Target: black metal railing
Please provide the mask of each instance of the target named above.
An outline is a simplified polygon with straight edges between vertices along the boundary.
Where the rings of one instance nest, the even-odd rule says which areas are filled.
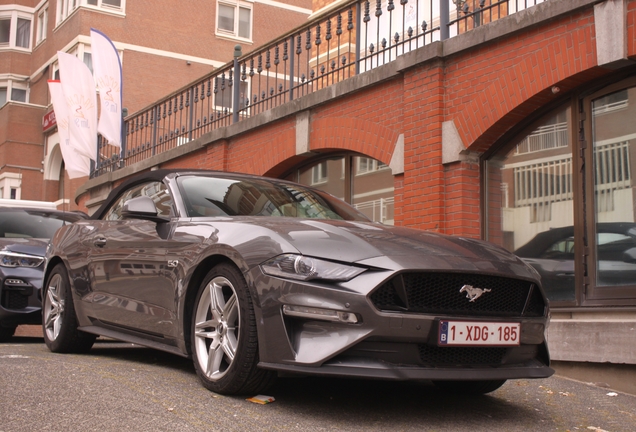
[[[127,117],[124,122],[122,149],[110,146],[99,136],[98,145],[98,157],[92,177],[130,165],[184,144],[214,130],[256,115],[395,60],[399,56],[436,41],[455,36],[542,2],[545,0],[353,0],[339,8],[316,17],[306,24],[246,55],[236,52],[234,60],[199,80],[159,101],[154,105]]]

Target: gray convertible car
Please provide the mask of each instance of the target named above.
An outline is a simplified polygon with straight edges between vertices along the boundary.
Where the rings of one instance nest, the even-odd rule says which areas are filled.
[[[373,223],[347,204],[323,192],[294,183],[262,177],[206,171],[153,170],[128,180],[114,190],[93,217],[58,229],[47,251],[43,313],[44,341],[53,352],[84,352],[90,349],[98,334],[192,358],[197,373],[206,389],[225,394],[255,394],[267,388],[279,374],[317,375],[399,380],[430,380],[442,388],[482,394],[497,389],[508,379],[549,377],[553,372],[544,335],[550,312],[537,272],[514,255],[490,243]]]

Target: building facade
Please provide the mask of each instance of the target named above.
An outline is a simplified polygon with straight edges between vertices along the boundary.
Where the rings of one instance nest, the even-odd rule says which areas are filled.
[[[88,179],[65,179],[55,119],[50,102],[47,79],[59,79],[57,51],[73,53],[91,68],[90,28],[96,28],[112,40],[120,55],[123,71],[123,106],[130,114],[139,110],[231,60],[235,44],[240,43],[246,51],[254,49],[284,32],[306,22],[311,10],[311,0],[260,1],[256,0],[198,0],[183,2],[160,0],[0,0],[0,198],[51,201],[70,197],[71,209],[77,208],[73,198],[76,189]]]

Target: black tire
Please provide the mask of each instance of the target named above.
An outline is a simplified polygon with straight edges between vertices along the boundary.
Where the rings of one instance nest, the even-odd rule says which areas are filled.
[[[97,336],[78,331],[78,324],[68,276],[67,272],[63,264],[57,264],[49,275],[43,288],[43,300],[42,304],[43,320],[43,334],[46,345],[52,352],[61,353],[84,353],[90,350]]]
[[[6,342],[10,340],[13,336],[14,335],[17,328],[17,326],[7,326],[7,327],[0,325],[0,342]]]
[[[207,274],[198,291],[192,314],[191,340],[193,361],[197,374],[205,387],[214,392],[228,395],[260,393],[272,385],[276,377],[274,372],[256,368],[259,360],[258,349],[257,332],[252,300],[245,280],[237,268],[225,262],[216,266]]]
[[[473,395],[489,393],[498,389],[507,381],[505,380],[481,380],[479,381],[433,381],[435,386],[444,391],[459,394],[468,394]]]

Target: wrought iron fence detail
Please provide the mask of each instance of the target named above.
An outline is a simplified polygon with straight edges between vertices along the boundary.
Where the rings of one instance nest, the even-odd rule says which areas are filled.
[[[537,4],[545,0],[381,0],[352,0],[330,12],[316,17],[305,25],[245,55],[240,55],[233,61],[151,106],[125,118],[122,135],[123,143],[121,150],[110,145],[100,136],[98,142],[98,158],[92,177],[130,165],[187,143],[211,131],[254,116],[393,61],[399,56],[436,41],[457,35]]]

